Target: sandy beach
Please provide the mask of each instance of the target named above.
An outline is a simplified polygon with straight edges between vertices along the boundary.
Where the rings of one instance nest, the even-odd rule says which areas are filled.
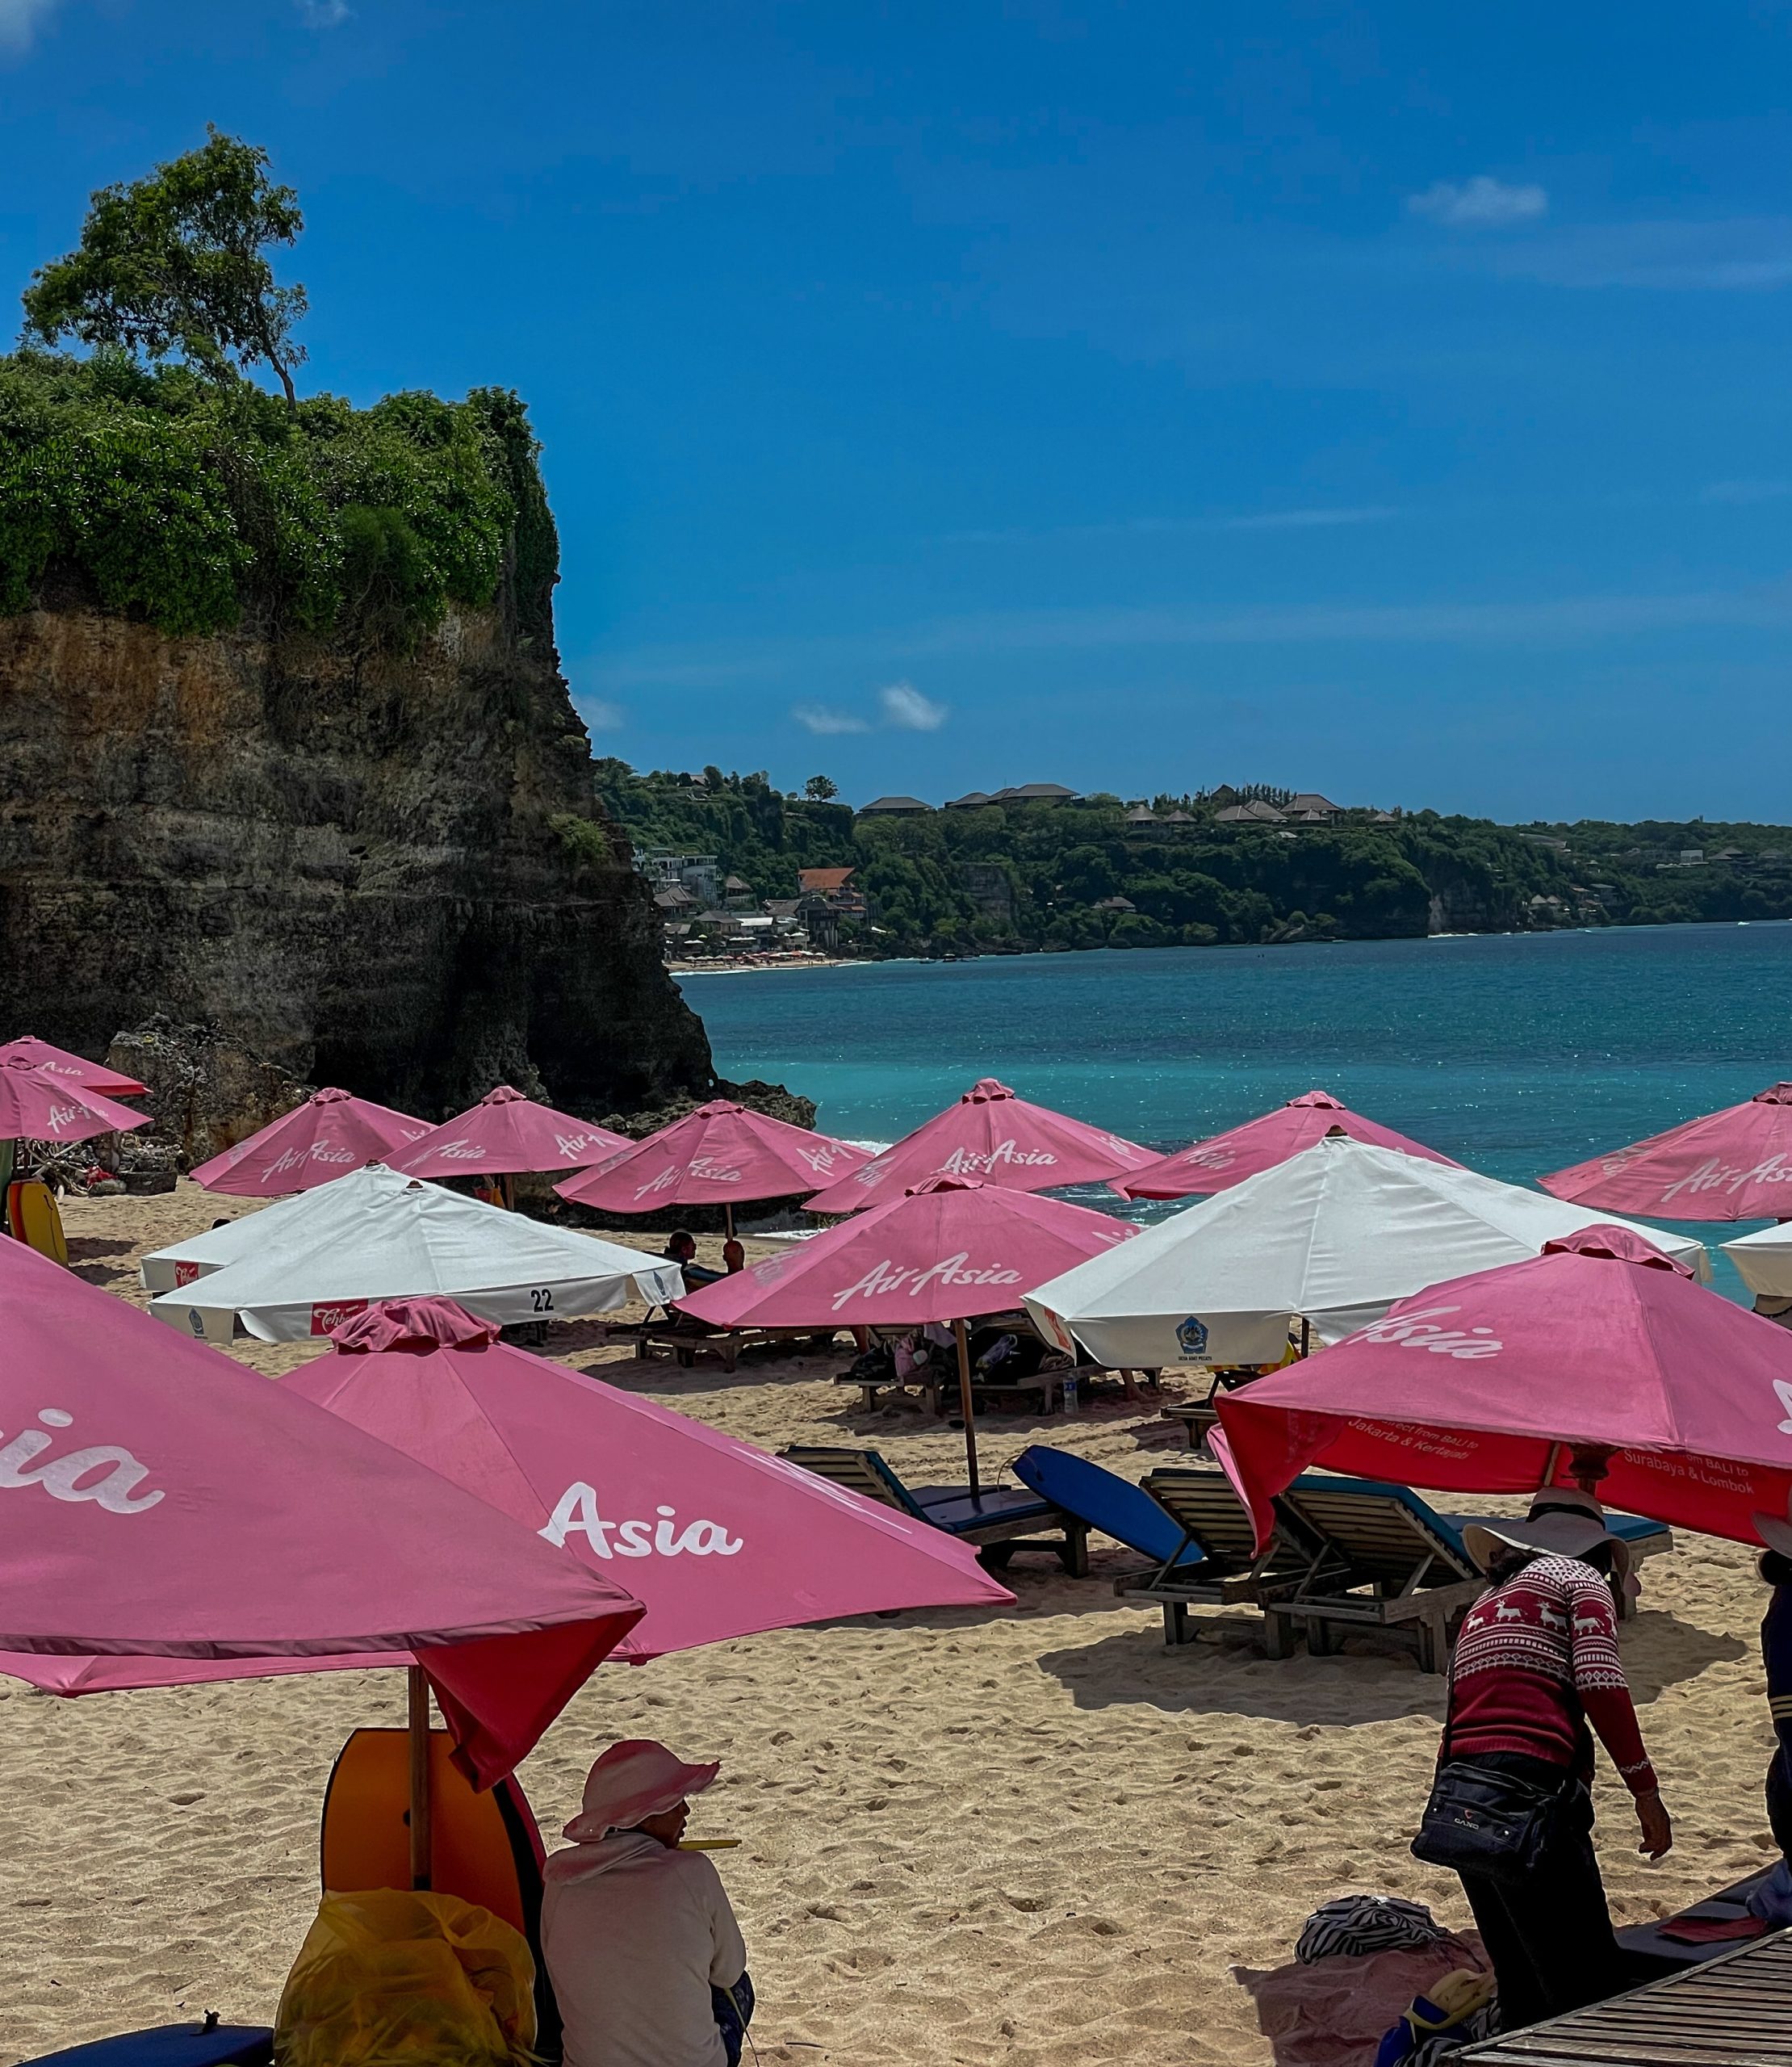
[[[1156,1614],[1120,1605],[1105,1580],[1128,1556],[1107,1545],[1082,1583],[1036,1559],[1012,1566],[1013,1610],[914,1614],[780,1633],[594,1675],[521,1772],[549,1843],[572,1811],[588,1759],[612,1738],[651,1734],[724,1768],[693,1830],[742,1839],[722,1868],[744,1927],[761,2008],[753,2032],[764,2061],[1057,2067],[1147,2059],[1247,2065],[1273,2057],[1235,1968],[1279,1967],[1317,1904],[1351,1889],[1414,1896],[1452,1927],[1467,1922],[1459,1888],[1406,1851],[1436,1746],[1442,1683],[1365,1641],[1329,1659],[1267,1662],[1250,1620],[1208,1615],[1206,1641],[1166,1652]],[[0,1994],[0,2057],[6,2061],[215,2007],[228,2019],[266,2022],[316,1903],[317,1811],[332,1758],[351,1727],[401,1720],[399,1675],[328,1675],[66,1702],[0,1680],[1,1868],[9,1977]],[[1741,1547],[1689,1535],[1647,1566],[1643,1611],[1623,1639],[1643,1728],[1677,1825],[1677,1848],[1658,1868],[1637,1859],[1627,1801],[1607,1771],[1598,1792],[1605,1873],[1620,1922],[1656,1915],[1763,1864],[1769,1848],[1760,1788],[1771,1741],[1756,1636],[1762,1593]],[[876,1443],[906,1475],[948,1478],[961,1466],[961,1439],[911,1413],[861,1416],[831,1380],[842,1358],[744,1363],[738,1376],[636,1361],[589,1322],[555,1330],[548,1353],[768,1448],[794,1440]],[[107,1290],[140,1300],[136,1257],[236,1209],[185,1184],[171,1197],[73,1202],[64,1208],[75,1268]],[[1173,1455],[1155,1402],[1099,1407],[1068,1423],[997,1418],[979,1425],[992,1466],[1042,1436],[1134,1477]],[[241,1360],[271,1379],[318,1351],[238,1344]]]

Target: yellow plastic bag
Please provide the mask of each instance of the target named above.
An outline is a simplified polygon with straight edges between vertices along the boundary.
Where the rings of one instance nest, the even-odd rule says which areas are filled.
[[[535,2036],[534,1965],[526,1941],[514,1927],[479,1906],[446,1894],[381,1889],[325,1896],[290,1973],[278,2010],[274,2044],[279,2067],[526,2067]]]

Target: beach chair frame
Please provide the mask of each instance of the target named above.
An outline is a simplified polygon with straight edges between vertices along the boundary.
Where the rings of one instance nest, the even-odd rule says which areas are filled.
[[[846,1446],[789,1445],[778,1453],[781,1457],[863,1497],[891,1507],[979,1549],[985,1564],[1000,1570],[1020,1551],[1037,1551],[1054,1555],[1069,1576],[1081,1578],[1089,1575],[1088,1526],[1077,1517],[1028,1493],[1029,1511],[1018,1515],[993,1512],[987,1521],[953,1526],[940,1520],[929,1509],[973,1500],[969,1486],[910,1488],[879,1453]],[[992,1486],[982,1489],[986,1497],[1013,1490]],[[930,1503],[924,1496],[930,1492],[940,1496]]]

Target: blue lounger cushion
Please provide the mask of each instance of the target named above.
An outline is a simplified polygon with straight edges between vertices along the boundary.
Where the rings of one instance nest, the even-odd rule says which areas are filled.
[[[1011,1466],[1016,1477],[1044,1499],[1160,1566],[1183,1551],[1174,1569],[1185,1573],[1204,1562],[1199,1548],[1185,1541],[1183,1530],[1147,1493],[1133,1483],[1074,1453],[1045,1445],[1032,1446]]]
[[[190,2023],[122,2034],[37,2057],[31,2067],[262,2067],[272,2058],[273,2031],[268,2027]]]
[[[1011,1488],[986,1488],[974,1496],[965,1485],[953,1486],[926,1486],[907,1489],[923,1517],[929,1524],[953,1534],[972,1529],[992,1521],[1025,1521],[1036,1520],[1045,1524],[1055,1519],[1053,1504],[1032,1491]]]

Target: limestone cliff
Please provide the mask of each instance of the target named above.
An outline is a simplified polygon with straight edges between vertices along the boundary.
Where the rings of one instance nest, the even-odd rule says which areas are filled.
[[[0,620],[0,1018],[96,1055],[116,1031],[157,1013],[213,1023],[309,1083],[336,1083],[428,1117],[446,1114],[502,1080],[542,1085],[558,1103],[586,1111],[626,1110],[710,1089],[714,1076],[705,1033],[661,966],[655,911],[593,798],[588,740],[554,664],[500,614],[451,613],[408,659],[261,633],[250,611],[238,631],[186,639],[73,603]]]

